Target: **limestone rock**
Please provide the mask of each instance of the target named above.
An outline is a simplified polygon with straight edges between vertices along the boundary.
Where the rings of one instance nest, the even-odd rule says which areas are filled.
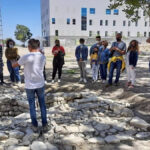
[[[11,138],[21,139],[24,135],[24,133],[16,130],[12,130],[14,131],[10,131],[9,136]]]
[[[136,133],[136,138],[141,139],[142,140],[150,137],[150,132],[141,132],[137,134]]]
[[[103,138],[98,137],[95,137],[88,139],[88,142],[92,144],[105,144],[105,142]]]
[[[111,136],[107,136],[105,139],[105,141],[109,144],[115,144],[120,142],[120,139],[114,135],[109,135]]]
[[[19,146],[10,146],[10,148],[9,146],[7,150],[30,150],[30,148],[29,147]]]
[[[8,139],[8,137],[5,133],[1,132],[0,133],[0,140],[4,140]]]

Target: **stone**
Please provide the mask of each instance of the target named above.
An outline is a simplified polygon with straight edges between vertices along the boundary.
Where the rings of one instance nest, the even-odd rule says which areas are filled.
[[[138,117],[134,117],[130,122],[130,126],[131,125],[138,128],[145,128],[145,129],[150,126],[150,124],[149,124],[142,119]]]
[[[10,148],[9,146],[7,150],[30,150],[30,148],[29,147],[21,146],[10,146]]]
[[[5,133],[1,132],[0,133],[0,141],[3,140],[9,139],[8,138],[8,137]]]
[[[6,140],[4,145],[5,147],[14,146],[18,144],[19,143],[18,139],[12,138],[10,138]]]
[[[134,115],[132,111],[133,110],[131,110],[127,108],[123,108],[122,113],[121,111],[121,116],[128,117],[133,117]]]
[[[0,146],[0,150],[4,150],[4,148],[1,144]]]
[[[99,123],[95,126],[94,127],[95,129],[99,131],[102,131],[110,129],[110,125],[106,124],[103,124]]]
[[[117,136],[113,135],[109,135],[111,136],[107,136],[105,139],[106,143],[111,144],[115,144],[120,142],[120,140]]]
[[[48,150],[57,150],[59,149],[55,146],[49,143],[46,143],[47,149]]]
[[[137,133],[135,137],[141,140],[145,139],[150,137],[150,132],[140,132],[138,133]]]
[[[24,134],[25,133],[15,130],[11,131],[10,130],[9,136],[10,138],[14,138],[19,139],[23,138]]]
[[[34,141],[31,146],[30,145],[31,150],[48,150],[47,147],[47,145],[42,142],[38,141]]]
[[[75,135],[71,134],[71,135],[66,136],[62,139],[62,143],[68,145],[75,145],[79,146],[84,144],[85,143],[84,139]]]
[[[95,137],[88,139],[88,142],[91,144],[105,144],[105,142],[103,138],[98,137]]]

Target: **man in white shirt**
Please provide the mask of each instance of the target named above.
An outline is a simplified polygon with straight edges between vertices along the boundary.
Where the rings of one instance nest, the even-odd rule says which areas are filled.
[[[30,52],[29,54],[25,55],[19,59],[19,61],[15,64],[13,64],[13,67],[19,66],[23,65],[24,67],[25,85],[25,87],[30,108],[30,115],[32,122],[33,129],[36,133],[38,130],[38,124],[36,116],[35,103],[35,94],[37,95],[41,111],[42,124],[43,128],[43,132],[46,132],[47,128],[47,115],[45,101],[45,89],[44,84],[45,86],[43,72],[46,59],[44,55],[39,52],[39,48],[40,44],[39,40],[31,39],[28,43],[28,48]]]

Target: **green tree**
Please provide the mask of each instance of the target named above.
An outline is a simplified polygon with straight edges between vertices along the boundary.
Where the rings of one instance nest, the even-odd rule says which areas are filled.
[[[15,35],[16,39],[22,42],[23,44],[23,46],[25,46],[25,42],[31,38],[32,37],[32,33],[31,33],[29,28],[23,25],[17,25],[16,28]]]
[[[150,0],[110,0],[110,6],[109,4],[110,9],[115,9],[119,7],[122,7],[123,11],[124,12],[125,12],[127,18],[130,19],[135,22],[136,21],[142,17],[138,14],[138,10],[141,9],[144,11],[145,16],[149,18],[149,22],[150,20]]]

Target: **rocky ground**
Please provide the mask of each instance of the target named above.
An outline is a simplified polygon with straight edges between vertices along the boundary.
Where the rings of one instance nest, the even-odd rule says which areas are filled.
[[[89,64],[87,69],[88,79],[88,84],[78,84],[79,76],[79,71],[75,60],[72,54],[70,52],[66,57],[66,63],[64,67],[63,74],[62,83],[58,84],[57,82],[53,84],[50,83],[51,77],[51,66],[52,56],[48,54],[48,50],[46,51],[47,61],[47,77],[48,83],[46,86],[46,100],[49,124],[51,124],[51,128],[48,133],[44,134],[40,132],[36,135],[31,129],[30,118],[28,110],[28,105],[25,93],[23,89],[16,86],[6,85],[4,87],[0,87],[0,142],[0,150],[150,150],[150,133],[148,129],[150,121],[149,111],[150,109],[150,101],[149,97],[150,89],[150,82],[148,66],[148,59],[150,53],[143,48],[145,50],[141,52],[137,69],[137,80],[136,87],[129,91],[126,86],[126,74],[122,73],[120,84],[118,87],[114,86],[107,88],[99,81],[93,84],[90,76],[91,72]],[[41,121],[39,108],[37,105],[37,114],[39,122]],[[5,78],[8,84],[9,82],[6,67],[5,68]],[[28,52],[24,50],[22,54]]]

